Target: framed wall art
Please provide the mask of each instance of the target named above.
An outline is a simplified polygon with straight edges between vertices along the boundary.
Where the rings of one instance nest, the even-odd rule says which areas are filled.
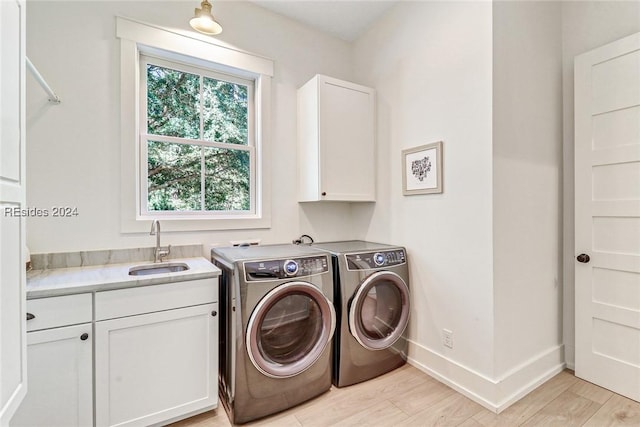
[[[408,149],[402,151],[403,181],[403,195],[431,194],[436,193],[442,193],[443,189],[443,184],[442,180],[443,172],[442,161],[443,141],[433,143]]]

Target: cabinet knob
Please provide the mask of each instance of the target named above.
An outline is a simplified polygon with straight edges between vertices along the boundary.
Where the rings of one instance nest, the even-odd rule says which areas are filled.
[[[88,339],[89,335],[88,333],[83,333],[80,338],[80,339],[84,341]]]
[[[322,196],[326,196],[328,194],[326,192],[322,192],[321,194]]]
[[[26,313],[26,319],[27,321],[35,319],[35,315],[31,313]]]
[[[217,310],[216,312],[215,310],[211,312],[211,314],[214,318],[217,314]]]
[[[590,259],[589,255],[583,253],[577,256],[577,261],[581,263],[587,263],[591,260]]]

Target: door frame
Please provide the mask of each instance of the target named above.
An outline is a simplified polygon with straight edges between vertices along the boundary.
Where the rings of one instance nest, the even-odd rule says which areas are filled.
[[[27,359],[26,308],[25,229],[25,217],[8,218],[18,223],[6,229],[18,234],[17,242],[0,249],[3,274],[9,274],[0,278],[0,313],[6,313],[2,323],[10,326],[4,330],[0,327],[0,347],[5,349],[0,356],[0,378],[3,384],[3,389],[0,393],[0,426],[8,425],[27,393]],[[9,11],[8,6],[17,6],[16,25],[0,25],[0,51],[2,46],[17,47],[18,64],[6,60],[7,56],[3,53],[4,62],[0,61],[3,68],[0,72],[0,91],[2,98],[11,102],[0,107],[9,107],[17,113],[14,124],[18,126],[17,135],[0,134],[0,146],[16,144],[18,176],[3,176],[4,171],[0,170],[0,205],[22,209],[26,206],[25,180],[26,90],[26,36],[26,0],[1,0],[0,9],[0,20],[4,19],[3,14]],[[6,91],[2,83],[17,87],[17,93],[5,98]],[[16,297],[20,300],[18,307],[12,307]],[[17,377],[6,379],[8,373]],[[3,119],[9,115],[2,112]],[[4,249],[10,254],[5,257]],[[18,81],[11,80],[14,75]],[[17,75],[8,72],[17,71]],[[4,80],[5,75],[12,76]]]

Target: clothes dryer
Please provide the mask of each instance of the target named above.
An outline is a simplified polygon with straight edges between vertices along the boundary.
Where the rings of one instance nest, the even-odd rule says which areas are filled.
[[[315,248],[290,244],[224,248],[213,248],[212,260],[222,271],[219,282],[220,310],[219,388],[221,400],[232,423],[240,424],[287,409],[327,391],[331,386],[332,337],[334,333],[336,320],[333,302],[333,290],[330,255]]]
[[[390,371],[406,363],[407,343],[403,334],[407,326],[410,312],[409,275],[405,248],[401,247],[362,241],[345,241],[341,242],[316,243],[312,246],[332,253],[332,262],[334,274],[334,300],[338,321],[334,339],[333,382],[338,388],[368,380]]]

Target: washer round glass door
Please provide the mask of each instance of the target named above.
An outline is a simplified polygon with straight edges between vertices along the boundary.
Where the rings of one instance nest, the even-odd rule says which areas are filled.
[[[349,325],[351,334],[365,348],[371,350],[381,350],[392,346],[401,336],[407,326],[410,308],[408,287],[403,279],[395,273],[387,271],[379,271],[367,277],[358,288],[349,305]]]
[[[322,354],[331,341],[335,328],[336,319],[333,305],[318,288],[306,282],[289,282],[273,289],[263,297],[256,306],[249,319],[246,336],[246,346],[249,357],[255,367],[265,375],[274,378],[287,378],[299,374],[312,366]]]

